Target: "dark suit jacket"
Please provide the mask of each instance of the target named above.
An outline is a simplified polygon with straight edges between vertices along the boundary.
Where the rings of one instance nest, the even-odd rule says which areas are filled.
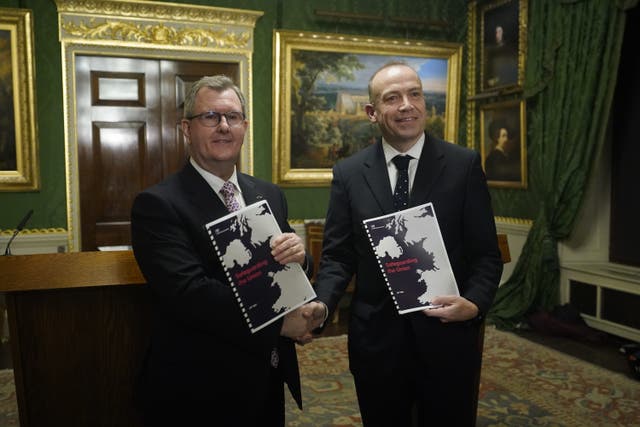
[[[334,166],[330,200],[325,226],[322,257],[316,283],[316,294],[333,312],[352,277],[356,275],[356,284],[350,308],[349,333],[349,347],[350,367],[354,375],[373,375],[399,369],[403,361],[398,354],[399,348],[417,347],[422,361],[440,364],[441,357],[453,363],[465,363],[464,355],[472,355],[469,361],[479,361],[477,350],[477,322],[458,322],[445,324],[420,312],[398,315],[361,222],[366,219],[394,212],[392,193],[381,142],[371,145]],[[490,198],[478,154],[474,151],[431,137],[427,135],[410,195],[410,207],[432,201],[461,295],[476,304],[483,315],[489,309],[499,282],[502,268]]]
[[[132,210],[132,240],[134,253],[141,270],[149,285],[154,304],[153,327],[150,347],[142,369],[140,393],[142,404],[147,416],[168,424],[171,417],[180,415],[181,426],[188,420],[195,422],[218,421],[222,425],[258,425],[263,403],[268,395],[267,386],[270,373],[270,354],[274,347],[279,347],[281,371],[299,405],[301,401],[297,359],[293,341],[279,336],[282,319],[252,335],[227,281],[221,264],[215,255],[204,224],[229,213],[216,194],[191,164],[187,163],[183,169],[162,182],[140,193],[135,199]],[[293,231],[287,221],[287,205],[282,191],[272,184],[239,172],[238,181],[247,205],[262,199],[267,200],[283,232]]]

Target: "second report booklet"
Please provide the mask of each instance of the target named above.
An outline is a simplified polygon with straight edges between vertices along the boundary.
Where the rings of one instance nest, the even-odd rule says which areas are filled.
[[[459,290],[449,260],[432,203],[427,203],[422,205],[363,221],[369,240],[398,312],[402,314],[434,307],[430,302],[434,296],[459,295]]]

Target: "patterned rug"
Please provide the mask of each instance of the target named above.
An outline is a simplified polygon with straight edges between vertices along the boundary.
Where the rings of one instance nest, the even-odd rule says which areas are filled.
[[[13,370],[9,369],[0,370],[0,426],[5,427],[15,427],[19,426],[17,405],[14,382]]]
[[[486,332],[477,426],[568,426],[640,426],[640,382],[619,374],[579,360],[512,334],[488,327]],[[353,382],[347,366],[346,336],[319,339],[298,349],[303,387],[304,411],[299,411],[289,395],[287,403],[287,427],[336,427],[361,426]]]
[[[640,427],[640,382],[625,376],[584,362],[509,333],[487,328],[486,333],[477,426],[541,426],[556,427],[611,426]],[[287,392],[287,427],[346,427],[361,426],[353,382],[347,364],[346,336],[321,338],[298,349],[303,389],[304,411],[299,411]],[[19,426],[12,370],[0,370],[0,427],[15,427]]]

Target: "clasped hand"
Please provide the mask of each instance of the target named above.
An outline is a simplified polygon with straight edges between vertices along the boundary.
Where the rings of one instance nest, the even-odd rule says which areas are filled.
[[[288,337],[303,345],[313,340],[313,336],[312,331],[321,326],[325,319],[325,307],[322,303],[316,302],[310,302],[285,315],[283,324],[280,335]]]
[[[310,302],[285,315],[283,324],[280,335],[288,337],[303,345],[309,342],[313,339],[312,331],[320,326],[325,321],[326,310],[324,304],[317,302]],[[305,260],[305,249],[301,238],[294,233],[285,233],[273,238],[271,242],[272,255],[276,261],[282,264],[295,263],[303,264]]]

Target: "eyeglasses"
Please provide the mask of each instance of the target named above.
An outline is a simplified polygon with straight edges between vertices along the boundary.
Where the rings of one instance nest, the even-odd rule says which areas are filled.
[[[241,112],[232,111],[224,113],[221,113],[213,111],[207,111],[202,113],[188,117],[186,118],[189,120],[195,119],[197,118],[203,126],[210,127],[215,127],[219,125],[221,121],[221,117],[224,116],[229,127],[231,127],[240,125],[245,119],[244,114]]]

